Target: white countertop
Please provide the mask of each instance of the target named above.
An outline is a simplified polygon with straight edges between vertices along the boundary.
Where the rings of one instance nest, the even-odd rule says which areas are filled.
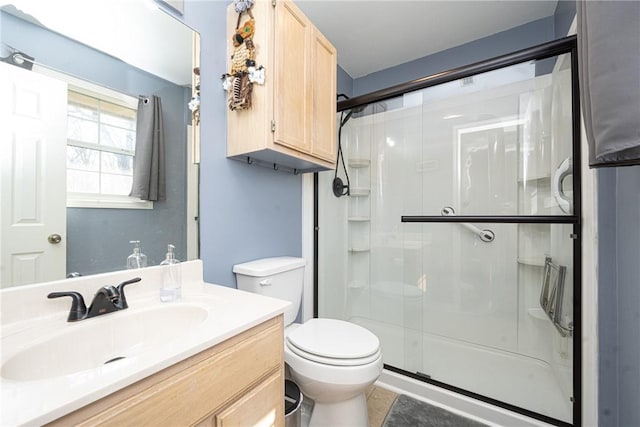
[[[51,378],[22,381],[15,381],[0,377],[0,425],[40,425],[54,420],[221,342],[282,313],[290,303],[283,301],[203,282],[201,261],[182,262],[183,275],[182,298],[179,302],[161,303],[158,294],[162,269],[157,267],[117,272],[9,289],[0,291],[2,323],[1,351],[2,365],[20,351],[87,322],[105,322],[121,313],[133,313],[171,304],[197,306],[207,310],[209,316],[195,327],[164,341],[162,330],[152,331],[160,345],[154,343],[153,351],[143,351],[120,362]],[[71,303],[71,298],[47,299],[47,293],[54,291],[80,291],[89,306],[94,291],[107,284],[115,284],[135,276],[142,277],[143,281],[125,287],[129,309],[71,323],[66,321]]]

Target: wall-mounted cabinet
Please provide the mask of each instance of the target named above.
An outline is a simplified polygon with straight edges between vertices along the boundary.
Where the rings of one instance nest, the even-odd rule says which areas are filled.
[[[227,112],[227,157],[243,161],[256,161],[294,169],[299,172],[310,172],[335,168],[336,149],[336,104],[337,54],[335,48],[313,25],[294,3],[288,0],[266,1],[257,0],[251,10],[255,23],[255,33],[253,39],[256,50],[256,64],[265,68],[266,79],[263,85],[253,84],[251,109]],[[230,38],[238,23],[238,16],[232,3],[227,10],[227,33]],[[228,40],[228,59],[233,54],[233,44]],[[247,15],[243,15],[242,22],[247,19]]]

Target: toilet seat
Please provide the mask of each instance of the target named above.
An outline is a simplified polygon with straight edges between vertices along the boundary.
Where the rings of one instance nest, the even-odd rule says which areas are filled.
[[[380,356],[380,350],[372,355],[365,358],[349,359],[331,358],[314,355],[303,351],[297,348],[287,341],[287,347],[290,351],[307,360],[324,365],[343,366],[360,366],[375,362]]]
[[[363,327],[344,321],[332,319],[311,319],[287,334],[286,345],[289,350],[304,359],[325,365],[344,366],[360,366],[375,362],[380,356],[381,351],[378,338],[372,333]]]

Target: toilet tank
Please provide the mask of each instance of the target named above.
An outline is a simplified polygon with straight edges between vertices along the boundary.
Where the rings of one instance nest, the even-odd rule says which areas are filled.
[[[236,275],[238,289],[288,301],[293,304],[284,312],[284,326],[290,325],[296,319],[301,303],[303,284],[303,278],[305,262],[304,258],[288,257],[275,257],[256,260],[240,264],[234,265],[233,271]]]

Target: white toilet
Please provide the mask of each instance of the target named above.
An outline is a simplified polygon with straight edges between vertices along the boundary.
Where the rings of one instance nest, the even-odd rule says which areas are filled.
[[[304,394],[315,401],[309,426],[368,426],[368,420],[365,391],[380,375],[383,365],[379,340],[373,333],[357,325],[345,321],[330,319],[311,319],[303,324],[293,323],[297,316],[301,301],[305,260],[301,258],[287,257],[278,257],[258,260],[236,265],[233,270],[237,277],[238,289],[290,301],[293,305],[284,313],[285,333],[285,362],[289,367],[291,375]]]

